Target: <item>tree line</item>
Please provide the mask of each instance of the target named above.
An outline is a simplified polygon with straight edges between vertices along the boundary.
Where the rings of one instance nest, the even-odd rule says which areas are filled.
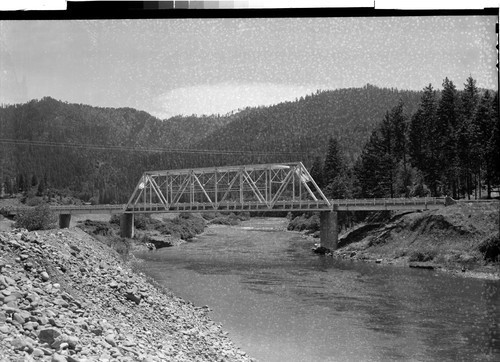
[[[346,161],[337,138],[331,136],[324,158],[316,157],[311,167],[311,174],[329,198],[372,198],[395,197],[450,196],[454,198],[490,198],[494,187],[500,186],[500,169],[498,91],[480,90],[471,76],[466,79],[463,90],[458,90],[453,82],[446,77],[443,82],[441,91],[436,91],[431,84],[424,88],[418,107],[414,113],[408,115],[404,102],[400,100],[396,106],[389,110],[373,130],[361,153],[354,163],[349,165]]]

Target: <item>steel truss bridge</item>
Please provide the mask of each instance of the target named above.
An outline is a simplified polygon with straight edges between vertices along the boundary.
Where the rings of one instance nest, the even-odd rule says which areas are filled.
[[[290,163],[249,165],[144,172],[126,205],[65,205],[51,206],[51,210],[59,214],[59,224],[61,228],[69,227],[72,214],[122,214],[120,223],[121,235],[125,237],[133,237],[134,214],[141,213],[217,212],[230,212],[257,211],[261,212],[278,211],[320,211],[320,244],[330,249],[336,249],[338,234],[338,211],[412,210],[419,210],[440,208],[455,202],[450,198],[379,199],[356,199],[328,200],[301,162]],[[23,211],[21,208],[10,212],[15,214]]]
[[[302,163],[292,163],[249,165],[208,168],[156,171],[148,171],[143,174],[125,207],[126,213],[190,212],[233,211],[252,211],[297,210],[319,211],[331,209],[332,204],[325,196]]]

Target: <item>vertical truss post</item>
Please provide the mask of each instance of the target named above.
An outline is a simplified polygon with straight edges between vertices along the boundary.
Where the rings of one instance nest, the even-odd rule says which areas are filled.
[[[214,187],[215,196],[214,194],[214,208],[217,209],[218,207],[218,180],[217,169],[215,169],[214,174],[215,178]]]
[[[241,169],[239,172],[239,178],[240,182],[239,189],[240,187],[239,194],[240,204],[244,205],[243,204],[243,198],[244,200],[243,193],[243,185],[244,187],[243,178],[243,172]]]

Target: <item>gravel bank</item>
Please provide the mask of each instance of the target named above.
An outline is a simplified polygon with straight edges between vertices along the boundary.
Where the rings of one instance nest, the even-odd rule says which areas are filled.
[[[0,233],[0,361],[198,361],[248,361],[253,360],[233,345],[221,327],[209,319],[207,306],[199,308],[148,283],[144,276],[133,272],[112,249],[100,243],[79,229],[67,229],[60,231],[29,232],[17,231]]]

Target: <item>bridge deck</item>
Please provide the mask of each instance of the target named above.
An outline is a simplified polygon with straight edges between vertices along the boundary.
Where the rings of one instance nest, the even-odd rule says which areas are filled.
[[[257,211],[262,212],[285,211],[326,211],[330,210],[341,211],[370,211],[393,210],[414,210],[437,209],[445,206],[447,201],[443,198],[412,198],[410,199],[350,199],[330,200],[330,205],[326,204],[323,200],[313,201],[277,201],[271,209],[265,204],[258,202],[252,202],[248,201],[242,204],[236,201],[221,202],[216,207],[211,203],[207,202],[203,203],[180,203],[167,207],[163,204],[158,203],[154,204],[136,204],[131,207],[124,204],[112,205],[65,205],[49,206],[52,211],[59,214],[110,214],[133,213],[177,213],[200,212],[234,212]],[[25,207],[8,210],[10,215],[14,215],[29,208]]]

